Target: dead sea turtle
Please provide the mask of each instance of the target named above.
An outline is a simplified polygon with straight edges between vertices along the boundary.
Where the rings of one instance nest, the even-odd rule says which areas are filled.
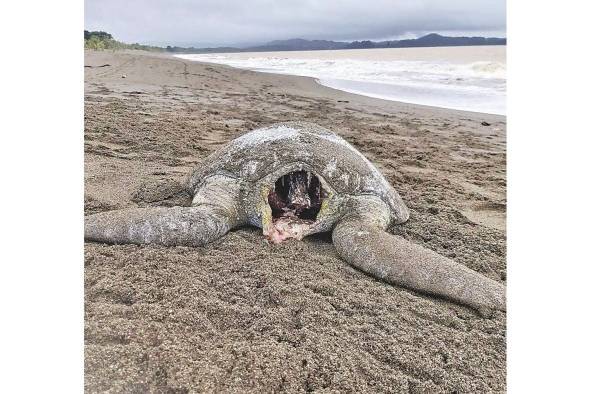
[[[85,239],[98,242],[200,246],[220,238],[231,229],[243,225],[252,225],[263,229],[263,233],[271,242],[280,242],[290,238],[301,239],[310,234],[332,231],[332,239],[338,253],[346,262],[371,275],[389,283],[440,296],[472,307],[484,312],[493,309],[505,310],[505,286],[430,250],[387,232],[389,226],[405,222],[409,217],[409,210],[398,194],[373,164],[345,140],[325,128],[310,123],[288,122],[254,130],[234,140],[207,158],[188,180],[188,187],[193,197],[191,207],[160,207],[125,209],[88,215],[85,222]]]

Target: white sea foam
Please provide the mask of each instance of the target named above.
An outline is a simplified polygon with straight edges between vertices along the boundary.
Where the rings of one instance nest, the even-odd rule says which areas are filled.
[[[313,77],[322,85],[358,94],[390,100],[448,108],[498,114],[505,114],[506,73],[504,47],[458,47],[452,48],[417,48],[399,49],[287,52],[261,53],[177,55],[184,59],[222,64],[257,71]]]

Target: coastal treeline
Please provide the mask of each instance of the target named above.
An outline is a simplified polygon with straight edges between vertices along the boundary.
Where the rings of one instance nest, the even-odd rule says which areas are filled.
[[[235,52],[240,51],[239,49],[227,47],[228,48],[199,48],[189,47],[189,48],[174,46],[167,46],[166,48],[140,44],[138,43],[128,44],[114,39],[111,33],[103,31],[92,31],[84,30],[84,45],[85,49],[100,50],[115,50],[130,49],[163,52],[195,53],[198,52],[219,52],[225,50],[229,52]]]
[[[154,46],[144,45],[138,43],[128,44],[115,40],[111,34],[103,31],[92,31],[84,30],[84,45],[85,49],[102,50],[110,49],[111,50],[130,49],[152,51],[164,51],[164,48]]]

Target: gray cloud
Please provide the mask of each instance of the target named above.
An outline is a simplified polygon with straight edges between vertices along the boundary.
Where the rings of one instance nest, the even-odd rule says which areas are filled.
[[[108,31],[121,41],[168,45],[212,45],[261,43],[276,39],[296,38],[345,40],[368,39],[380,39],[415,36],[428,32],[439,32],[451,35],[505,35],[505,0],[343,0],[303,0],[299,1],[259,0],[199,0],[85,0],[85,29]]]

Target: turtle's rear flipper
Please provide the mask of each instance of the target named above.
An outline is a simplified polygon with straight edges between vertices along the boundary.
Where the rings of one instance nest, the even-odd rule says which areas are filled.
[[[435,295],[472,307],[482,314],[488,314],[492,310],[506,310],[505,301],[505,286],[464,266],[419,245],[413,244],[399,236],[392,235],[376,224],[357,216],[351,216],[338,223],[333,232],[333,241],[338,252],[348,263],[373,276],[392,284]]]

